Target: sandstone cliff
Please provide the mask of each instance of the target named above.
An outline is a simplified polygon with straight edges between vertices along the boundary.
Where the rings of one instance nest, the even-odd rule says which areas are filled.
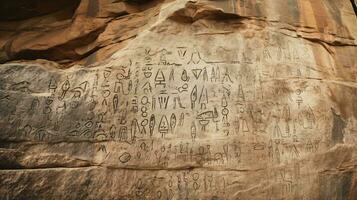
[[[311,200],[357,200],[357,20],[351,1],[317,0],[203,0],[149,1],[89,0],[45,2],[33,0],[14,3],[3,3],[0,25],[0,61],[4,63],[0,67],[0,199],[118,199],[123,200],[170,199]]]

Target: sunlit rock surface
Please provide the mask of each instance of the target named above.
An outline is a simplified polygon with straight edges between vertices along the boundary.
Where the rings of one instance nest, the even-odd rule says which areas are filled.
[[[65,69],[62,62],[56,63],[43,60],[13,61],[0,66],[0,199],[91,199],[150,200],[196,199],[273,200],[279,199],[292,200],[353,200],[357,198],[356,172],[357,158],[357,63],[357,20],[350,1],[294,0],[181,1],[155,2],[141,11],[127,12],[124,17],[108,22],[106,16],[119,10],[108,11],[99,6],[111,1],[97,1],[91,12],[97,19],[76,22],[77,16],[70,26],[82,33],[94,27],[86,23],[103,23],[105,27],[99,35],[93,36],[94,46],[77,51],[78,43],[66,42],[73,35],[65,30],[61,33],[42,33],[31,39],[24,33],[15,36],[11,47],[15,48],[17,40],[28,40],[27,45],[19,45],[23,50],[38,58],[58,61],[65,58],[70,63],[83,63]],[[98,60],[78,55],[100,52],[96,45],[108,47],[112,44],[121,46]],[[122,43],[120,37],[128,33],[129,42]],[[88,1],[81,1],[76,12],[82,7]],[[17,54],[14,59],[30,59]],[[77,39],[80,44],[88,44],[85,40]],[[5,36],[1,42],[10,41]],[[49,43],[45,37],[52,37]],[[64,42],[64,47],[56,43]]]

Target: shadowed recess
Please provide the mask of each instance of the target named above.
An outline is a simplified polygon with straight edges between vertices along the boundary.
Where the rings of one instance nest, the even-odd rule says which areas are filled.
[[[50,0],[45,1],[37,0],[2,0],[0,3],[0,21],[8,21],[21,20],[41,16],[65,9],[66,8],[72,8],[73,12],[78,6],[81,0],[60,0],[62,1]]]
[[[351,3],[353,8],[356,15],[357,17],[357,6],[355,0],[351,0]]]

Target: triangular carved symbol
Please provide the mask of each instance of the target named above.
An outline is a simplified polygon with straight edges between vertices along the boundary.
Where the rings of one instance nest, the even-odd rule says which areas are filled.
[[[192,69],[192,72],[196,79],[197,80],[200,76],[202,72],[202,69]]]
[[[183,48],[179,48],[178,51],[178,53],[180,57],[184,57],[187,51],[187,50]]]
[[[164,114],[161,119],[159,124],[158,131],[161,133],[167,133],[169,128],[169,124],[166,116]]]
[[[157,75],[156,73],[155,80],[156,82],[160,82],[165,81],[165,78],[163,72],[160,70],[158,70]]]

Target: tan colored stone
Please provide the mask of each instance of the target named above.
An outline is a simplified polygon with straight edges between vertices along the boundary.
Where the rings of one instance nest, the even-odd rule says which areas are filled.
[[[84,63],[63,70],[57,63],[44,60],[14,61],[0,66],[0,199],[178,199],[303,200],[356,199],[357,123],[356,91],[357,59],[356,35],[351,4],[347,1],[269,0],[209,1],[191,1],[181,0],[168,2],[138,11],[110,20],[113,11],[106,7],[88,6],[96,1],[83,1],[75,14],[74,21],[69,23],[67,33],[51,33],[42,36],[53,43],[58,42],[54,52],[49,51],[41,39],[36,40],[36,33],[23,32],[24,38],[14,38],[15,46],[27,44],[26,48],[42,49],[49,55],[76,63]],[[121,12],[121,2],[101,1],[115,4]],[[97,29],[101,30],[98,35],[87,38]],[[68,36],[60,39],[61,34]]]

